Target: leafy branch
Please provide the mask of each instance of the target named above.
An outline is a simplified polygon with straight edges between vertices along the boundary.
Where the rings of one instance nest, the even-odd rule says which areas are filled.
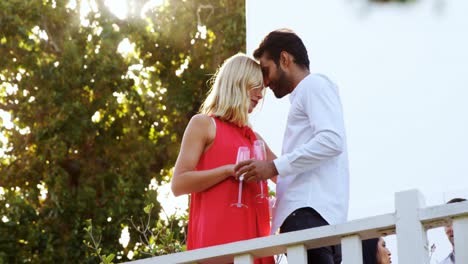
[[[91,241],[92,242],[85,240],[83,242],[87,247],[93,251],[92,255],[98,257],[100,260],[100,264],[114,264],[113,260],[115,256],[115,254],[110,254],[106,256],[106,255],[101,254],[102,249],[100,246],[101,241],[101,237],[99,234],[99,237],[96,242],[95,236],[93,233],[93,228],[92,221],[93,220],[90,219],[86,220],[86,226],[84,230]]]
[[[146,221],[140,218],[140,224],[138,225],[130,218],[130,222],[133,227],[139,234],[140,243],[144,246],[139,252],[146,255],[153,256],[180,252],[185,250],[185,236],[183,229],[186,223],[186,217],[178,218],[175,214],[168,216],[162,207],[161,210],[165,215],[168,223],[161,219],[157,220],[154,227],[151,226],[151,214],[154,204],[151,203],[144,208],[144,212],[148,215]],[[175,223],[181,223],[177,228]]]

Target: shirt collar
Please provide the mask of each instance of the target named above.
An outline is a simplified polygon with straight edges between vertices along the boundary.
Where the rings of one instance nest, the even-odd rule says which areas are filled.
[[[306,79],[308,79],[312,74],[309,73],[309,74],[300,81],[290,94],[289,99],[291,104],[293,102],[297,94],[297,92],[301,86],[302,86]]]

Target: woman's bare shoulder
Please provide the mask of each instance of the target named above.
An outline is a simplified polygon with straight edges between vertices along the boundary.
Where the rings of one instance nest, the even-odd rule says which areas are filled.
[[[192,115],[190,122],[198,125],[202,125],[206,126],[210,124],[212,122],[211,119],[213,118],[205,114],[197,114],[193,116]]]

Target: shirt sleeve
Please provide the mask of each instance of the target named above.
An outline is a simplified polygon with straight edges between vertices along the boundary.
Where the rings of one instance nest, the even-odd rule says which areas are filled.
[[[344,123],[341,104],[336,86],[324,77],[318,76],[313,78],[311,86],[301,88],[301,93],[296,95],[299,106],[307,116],[313,135],[309,141],[297,147],[291,152],[277,158],[274,162],[279,174],[283,176],[301,173],[316,168],[326,161],[341,154],[345,147],[345,136]]]

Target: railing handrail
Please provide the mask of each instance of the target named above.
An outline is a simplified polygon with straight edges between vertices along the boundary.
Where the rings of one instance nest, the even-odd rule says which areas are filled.
[[[365,239],[383,236],[395,233],[397,223],[398,207],[395,213],[386,214],[359,219],[336,225],[325,226],[271,236],[247,240],[210,247],[144,259],[128,262],[130,264],[145,264],[194,263],[225,263],[232,262],[233,258],[245,255],[256,257],[270,256],[284,253],[290,248],[296,245],[303,245],[305,249],[331,245],[340,244],[344,238],[352,236],[359,238],[358,241]],[[468,220],[468,202],[459,202],[461,203],[447,204],[434,206],[419,209],[417,213],[417,221],[426,229],[434,228],[444,226],[449,218],[461,217]],[[252,263],[248,260],[246,261],[238,261],[244,263]],[[415,191],[409,191],[410,196],[414,194]],[[357,242],[353,241],[354,245],[356,246]],[[360,245],[356,248],[360,249]]]

